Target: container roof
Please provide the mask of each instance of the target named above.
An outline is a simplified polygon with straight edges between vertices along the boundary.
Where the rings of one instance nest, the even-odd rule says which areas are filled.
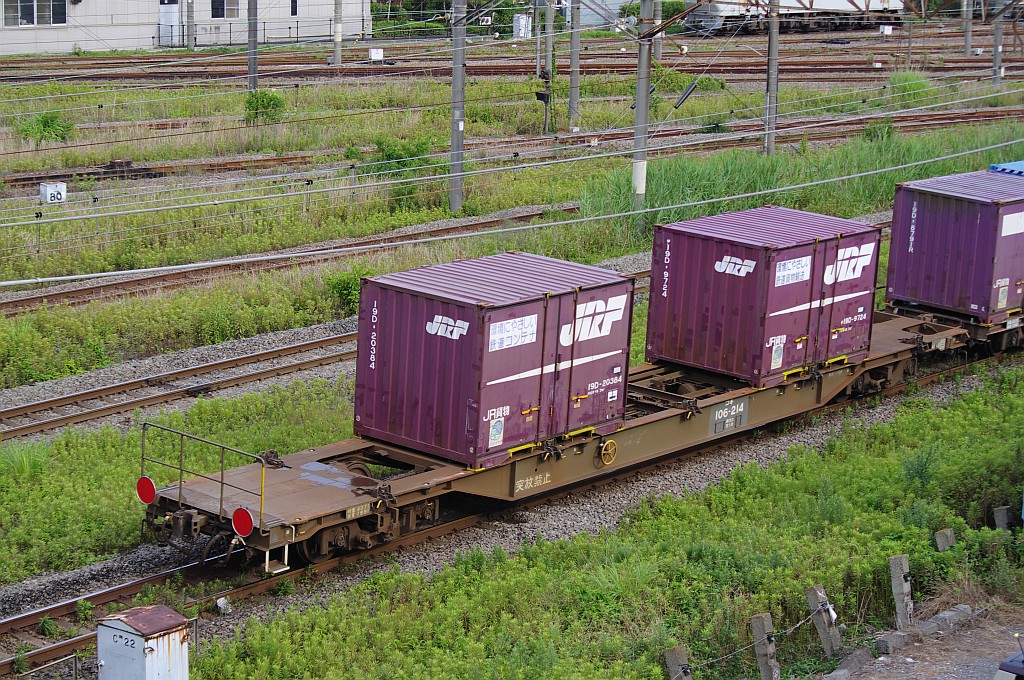
[[[989,168],[991,171],[1015,175],[1024,175],[1024,161],[1018,161],[1007,163],[990,165]]]
[[[969,173],[950,175],[902,183],[897,186],[920,191],[980,202],[1011,202],[1024,200],[1024,179],[1009,173],[984,170]]]
[[[665,229],[758,247],[779,248],[803,245],[818,240],[833,239],[838,236],[869,232],[877,228],[856,221],[781,207],[767,206],[759,208],[704,217],[666,225]]]
[[[533,254],[513,251],[501,254],[425,267],[374,277],[370,280],[380,285],[418,293],[426,296],[442,298],[478,305],[483,304],[497,306],[516,303],[549,295],[569,293],[577,289],[598,287],[621,282],[629,277],[611,270],[559,260]]]

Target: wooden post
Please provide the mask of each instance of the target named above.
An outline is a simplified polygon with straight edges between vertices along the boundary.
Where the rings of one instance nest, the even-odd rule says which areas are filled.
[[[913,619],[913,604],[909,568],[908,555],[902,554],[890,557],[889,561],[891,584],[895,602],[897,631],[905,631],[911,627]]]
[[[755,643],[754,647],[761,680],[780,680],[781,668],[775,657],[776,646],[773,631],[772,617],[769,613],[754,615],[750,620]]]
[[[842,640],[840,632],[835,624],[834,610],[828,600],[822,585],[818,584],[806,590],[807,603],[812,615],[812,620],[818,633],[820,640],[827,658],[833,657],[842,648]]]
[[[666,668],[669,680],[684,680],[692,678],[692,674],[689,663],[685,645],[680,644],[665,651],[663,655]]]

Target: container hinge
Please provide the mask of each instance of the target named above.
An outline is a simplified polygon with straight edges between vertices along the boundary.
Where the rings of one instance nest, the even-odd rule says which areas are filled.
[[[816,368],[809,368],[809,375],[812,380],[820,382],[824,379],[822,375]]]

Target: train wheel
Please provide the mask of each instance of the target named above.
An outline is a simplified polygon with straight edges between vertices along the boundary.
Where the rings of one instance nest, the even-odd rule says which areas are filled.
[[[319,533],[314,535],[302,541],[295,543],[292,547],[299,560],[306,564],[318,564],[326,561],[332,556],[328,553],[320,553],[320,546]]]

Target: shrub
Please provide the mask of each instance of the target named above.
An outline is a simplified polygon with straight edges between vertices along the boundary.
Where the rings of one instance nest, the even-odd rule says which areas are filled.
[[[248,92],[245,102],[245,121],[247,125],[258,125],[262,123],[271,123],[278,122],[283,119],[285,100],[282,95],[272,90],[261,89]]]
[[[71,122],[67,121],[57,112],[45,112],[34,116],[18,124],[16,128],[17,134],[22,137],[33,140],[37,148],[45,141],[66,142],[70,139],[74,126]]]

